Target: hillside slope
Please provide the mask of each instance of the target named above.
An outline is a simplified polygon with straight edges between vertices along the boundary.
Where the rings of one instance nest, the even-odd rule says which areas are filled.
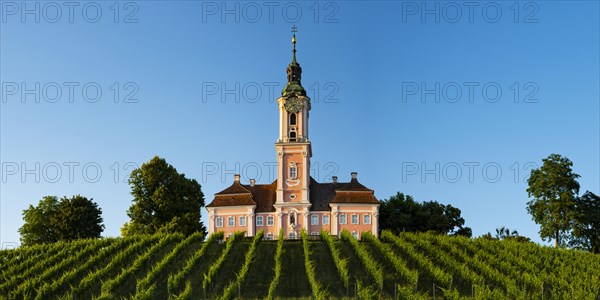
[[[221,243],[217,234],[204,242],[199,234],[186,237],[178,235],[150,236],[77,241],[0,251],[0,299],[166,299],[171,297],[180,299],[265,298],[310,298],[313,294],[326,298],[344,298],[427,299],[433,298],[524,299],[598,299],[600,290],[600,256],[585,252],[544,247],[535,244],[406,233],[398,236],[385,231],[379,239],[367,235],[359,242],[344,234],[341,238],[326,236],[317,239],[282,242],[281,273],[271,296],[268,289],[275,277],[275,254],[279,242],[244,237],[241,233]],[[244,265],[247,271],[241,272]]]

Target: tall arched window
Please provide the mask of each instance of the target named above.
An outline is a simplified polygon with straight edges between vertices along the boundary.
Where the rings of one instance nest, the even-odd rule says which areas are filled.
[[[297,123],[297,117],[296,113],[291,113],[290,116],[290,120],[289,122],[290,126],[295,126]]]

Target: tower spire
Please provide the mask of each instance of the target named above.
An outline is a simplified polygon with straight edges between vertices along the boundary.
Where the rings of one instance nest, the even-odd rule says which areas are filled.
[[[297,61],[296,56],[296,34],[298,31],[297,25],[293,25],[291,31],[293,33],[292,42],[292,62],[288,65],[287,70],[287,76],[288,82],[284,88],[282,92],[282,96],[286,96],[292,94],[306,96],[306,92],[301,84],[301,77],[302,69]]]
[[[293,44],[293,48],[292,52],[293,52],[292,60],[292,64],[297,64],[296,57],[296,33],[298,30],[295,24],[294,26],[293,24],[291,32],[293,33],[292,44]]]

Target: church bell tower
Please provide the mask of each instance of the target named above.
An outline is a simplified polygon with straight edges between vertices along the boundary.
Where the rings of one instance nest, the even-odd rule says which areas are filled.
[[[282,216],[281,220],[284,226],[286,218],[291,219],[296,223],[302,223],[303,227],[307,226],[308,211],[311,206],[309,196],[311,147],[308,124],[311,101],[301,83],[302,69],[296,58],[296,35],[297,29],[294,25],[292,29],[293,34],[292,43],[292,60],[287,69],[287,83],[282,91],[281,97],[277,99],[279,114],[279,136],[276,143],[276,149],[278,168],[276,198],[275,206],[278,212]],[[303,223],[302,218],[298,214],[305,215]]]

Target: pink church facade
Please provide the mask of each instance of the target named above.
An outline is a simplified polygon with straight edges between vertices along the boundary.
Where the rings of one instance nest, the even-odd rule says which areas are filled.
[[[206,206],[209,219],[208,228],[209,234],[221,231],[227,236],[237,231],[245,231],[248,236],[252,236],[257,232],[263,229],[266,239],[277,239],[279,231],[283,230],[284,236],[289,239],[299,239],[301,230],[305,230],[309,235],[318,235],[322,229],[336,236],[343,230],[347,230],[358,238],[362,232],[371,232],[374,236],[378,234],[379,201],[374,197],[374,191],[359,183],[357,173],[353,172],[349,182],[338,182],[337,177],[333,176],[331,182],[319,183],[310,176],[310,160],[312,156],[312,147],[309,137],[309,112],[311,108],[311,101],[301,84],[302,69],[296,59],[296,40],[294,34],[292,62],[287,67],[287,83],[282,92],[282,96],[277,100],[279,115],[279,136],[275,145],[277,160],[277,180],[268,184],[258,184],[253,180],[246,184],[241,183],[239,175],[235,175],[230,186],[215,195],[211,203]]]

